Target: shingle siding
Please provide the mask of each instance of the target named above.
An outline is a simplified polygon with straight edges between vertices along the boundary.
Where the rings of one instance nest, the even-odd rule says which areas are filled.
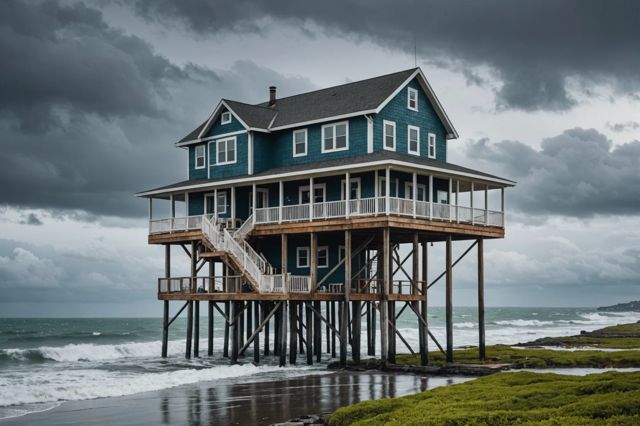
[[[383,150],[383,120],[395,121],[396,127],[396,152],[400,154],[413,155],[408,153],[408,125],[420,127],[420,157],[427,157],[428,139],[428,133],[436,133],[436,159],[446,163],[446,132],[445,128],[418,82],[415,78],[405,86],[399,92],[374,118],[374,151]],[[411,110],[407,108],[408,96],[408,87],[418,90],[418,112]]]

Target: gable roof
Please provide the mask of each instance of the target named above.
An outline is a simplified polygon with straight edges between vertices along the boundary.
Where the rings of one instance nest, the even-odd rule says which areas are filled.
[[[407,70],[296,95],[276,99],[276,104],[270,107],[268,102],[253,105],[225,99],[220,102],[207,121],[203,123],[177,143],[181,144],[196,141],[203,137],[224,106],[234,114],[247,130],[272,131],[360,115],[377,113],[413,79],[417,78],[421,86],[447,130],[447,138],[457,138],[457,133],[420,68],[413,68]]]

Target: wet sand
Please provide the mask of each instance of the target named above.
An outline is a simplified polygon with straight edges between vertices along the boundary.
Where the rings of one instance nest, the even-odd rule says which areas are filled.
[[[465,381],[470,378],[427,377],[379,372],[351,372],[340,371],[324,374],[317,374],[271,381],[237,383],[222,381],[207,382],[121,397],[69,402],[47,411],[0,421],[0,425],[103,425],[107,424],[140,425],[160,424],[167,425],[266,425],[307,414],[329,413],[340,407],[365,400],[402,396],[438,387]]]

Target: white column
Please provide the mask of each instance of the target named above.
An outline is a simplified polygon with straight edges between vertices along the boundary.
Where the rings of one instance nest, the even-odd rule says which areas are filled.
[[[257,190],[256,185],[254,182],[252,185],[252,205],[253,209],[252,220],[255,225],[256,212],[257,208]]]
[[[417,173],[413,171],[412,178],[412,189],[413,209],[413,218],[416,218],[417,208],[417,196],[418,192],[417,187]]]
[[[374,172],[374,207],[375,215],[377,216],[379,208],[378,202],[379,192],[379,179],[378,172],[377,168]]]
[[[171,218],[175,218],[175,199],[173,194],[171,194],[170,197],[170,216]]]
[[[484,202],[485,214],[484,212],[485,218],[485,225],[487,225],[488,219],[488,192],[489,184],[485,185],[484,198]]]
[[[459,223],[459,202],[460,184],[460,180],[458,179],[456,179],[456,189],[455,204],[456,206],[455,211],[456,223]]]
[[[149,221],[153,220],[153,198],[151,197],[149,197]]]
[[[390,215],[390,168],[389,165],[386,169],[385,191],[385,209],[386,215]]]
[[[474,204],[474,183],[473,181],[471,182],[470,197],[471,219],[471,222],[473,226],[475,223]]]
[[[501,205],[502,221],[502,225],[504,228],[505,218],[505,190],[503,186],[501,189]]]
[[[314,195],[314,178],[310,176],[309,183],[309,221],[313,221],[313,215]]]
[[[284,196],[283,191],[284,193],[284,189],[283,180],[279,181],[279,202],[278,219],[278,223],[282,223],[283,206],[284,200]]]
[[[347,171],[345,177],[345,210],[346,218],[349,218],[350,214],[350,173],[351,172]]]
[[[214,189],[214,199],[213,218],[214,219],[213,221],[215,225],[217,223],[218,215],[218,204],[217,206],[218,200],[218,195],[217,197],[218,188]]]
[[[433,216],[433,175],[429,175],[429,184],[428,188],[429,196],[428,194],[429,208],[429,219],[432,220]]]
[[[236,226],[236,195],[235,186],[231,186],[231,201],[230,205],[231,211],[231,217],[232,227],[235,228]]]
[[[185,198],[185,216],[189,216],[189,196],[188,192],[185,192],[184,196]]]
[[[448,192],[448,196],[447,200],[449,205],[449,220],[451,221],[453,220],[451,212],[452,196],[452,179],[450,176],[449,181]]]

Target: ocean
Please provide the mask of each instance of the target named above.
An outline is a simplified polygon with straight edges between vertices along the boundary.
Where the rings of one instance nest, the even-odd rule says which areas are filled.
[[[0,319],[0,419],[50,409],[64,402],[135,394],[205,381],[268,381],[324,372],[325,364],[318,364],[311,367],[303,365],[279,368],[273,358],[264,358],[260,366],[253,365],[250,349],[241,364],[230,366],[227,360],[221,357],[222,333],[222,320],[217,316],[214,343],[216,354],[212,359],[206,356],[206,340],[202,339],[200,345],[202,358],[189,360],[184,359],[184,344],[185,322],[181,317],[171,326],[169,340],[169,358],[160,358],[161,318],[47,319]],[[486,308],[486,344],[512,344],[533,340],[540,337],[578,334],[582,330],[592,330],[614,324],[640,321],[640,312],[616,313],[598,312],[591,308]],[[475,308],[458,307],[454,311],[454,346],[477,345],[477,317]],[[411,346],[417,348],[418,337],[413,314],[406,311],[398,321],[398,328]],[[438,340],[444,345],[444,308],[433,307],[429,312],[430,329]],[[200,336],[206,336],[206,319],[202,318]],[[399,340],[397,346],[398,352],[409,352]],[[325,363],[331,359],[325,354]]]

